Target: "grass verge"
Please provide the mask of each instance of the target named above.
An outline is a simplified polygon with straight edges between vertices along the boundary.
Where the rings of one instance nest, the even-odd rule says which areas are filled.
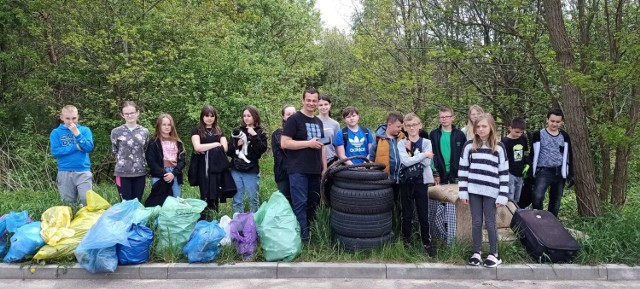
[[[591,265],[607,263],[619,263],[633,265],[640,264],[640,230],[636,229],[640,222],[640,185],[630,188],[627,205],[621,210],[606,206],[604,215],[598,218],[589,218],[579,217],[575,205],[575,194],[569,190],[563,199],[561,210],[561,220],[569,227],[584,232],[589,238],[580,241],[583,248],[573,263]],[[325,207],[320,207],[311,229],[311,243],[303,245],[303,250],[296,262],[363,262],[408,263],[433,262],[455,264],[465,264],[471,249],[471,244],[462,242],[450,247],[438,243],[438,257],[428,258],[420,245],[419,235],[413,234],[413,247],[404,248],[401,238],[381,248],[358,252],[346,252],[333,241],[330,228],[329,209]],[[32,219],[40,219],[41,214],[50,207],[63,204],[55,190],[34,191],[24,191],[0,192],[0,215],[12,211],[28,210]],[[501,242],[499,248],[501,256],[506,264],[523,263],[532,263],[523,247],[517,242]],[[180,249],[160,251],[151,250],[150,262],[187,262]],[[260,200],[265,201],[276,188],[271,171],[267,169],[262,172],[260,192]],[[233,246],[222,247],[215,262],[220,263],[229,263],[244,262],[237,255]],[[117,203],[119,198],[114,184],[98,184],[94,189],[111,203]],[[230,201],[221,205],[220,212],[208,212],[209,219],[219,219],[224,215],[232,216],[232,206]],[[198,198],[198,188],[183,185],[183,198]],[[265,261],[259,248],[254,261]],[[66,264],[70,260],[61,260],[56,264]],[[146,195],[151,188],[148,184]]]

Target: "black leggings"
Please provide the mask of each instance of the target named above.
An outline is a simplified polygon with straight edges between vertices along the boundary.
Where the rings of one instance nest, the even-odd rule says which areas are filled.
[[[123,200],[131,200],[137,198],[141,203],[143,202],[142,198],[143,196],[146,183],[146,176],[139,176],[137,177],[116,177],[116,183],[119,194]]]
[[[428,246],[431,242],[428,217],[428,184],[415,184],[411,185],[401,186],[401,202],[402,208],[401,212],[402,216],[402,221],[401,225],[403,237],[405,241],[411,240],[412,222],[414,215],[414,206],[417,213],[420,227],[420,234],[423,245]]]

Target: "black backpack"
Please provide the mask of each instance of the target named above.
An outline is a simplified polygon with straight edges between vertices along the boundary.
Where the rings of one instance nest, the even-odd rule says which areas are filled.
[[[346,152],[346,146],[348,142],[348,127],[343,127],[345,128],[342,128],[343,141],[345,149]],[[368,147],[369,142],[368,138],[369,134],[369,129],[365,127],[363,128],[365,135],[365,142],[366,140],[365,146],[367,154],[369,154]]]
[[[408,166],[401,165],[399,170],[398,179],[401,184],[412,184],[416,182],[423,174],[425,167],[421,162]],[[412,144],[411,150],[413,151],[417,147],[422,153],[422,146],[423,138],[421,138],[414,144]]]

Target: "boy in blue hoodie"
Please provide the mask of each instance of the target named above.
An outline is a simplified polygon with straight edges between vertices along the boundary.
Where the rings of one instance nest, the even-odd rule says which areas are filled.
[[[94,144],[91,130],[87,127],[78,124],[79,117],[77,108],[72,105],[67,105],[62,108],[60,117],[61,123],[57,128],[53,129],[50,135],[51,153],[57,160],[58,173],[57,178],[57,184],[59,192],[63,201],[74,203],[78,201],[78,197],[83,205],[86,205],[86,192],[92,189],[92,175],[89,154],[94,148]]]

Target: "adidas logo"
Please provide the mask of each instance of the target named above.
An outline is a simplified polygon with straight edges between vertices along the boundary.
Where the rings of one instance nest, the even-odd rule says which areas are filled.
[[[358,136],[354,136],[354,138],[353,139],[349,139],[349,141],[352,145],[353,147],[357,148],[361,147],[364,143],[366,139],[364,138],[366,137],[358,138]]]

